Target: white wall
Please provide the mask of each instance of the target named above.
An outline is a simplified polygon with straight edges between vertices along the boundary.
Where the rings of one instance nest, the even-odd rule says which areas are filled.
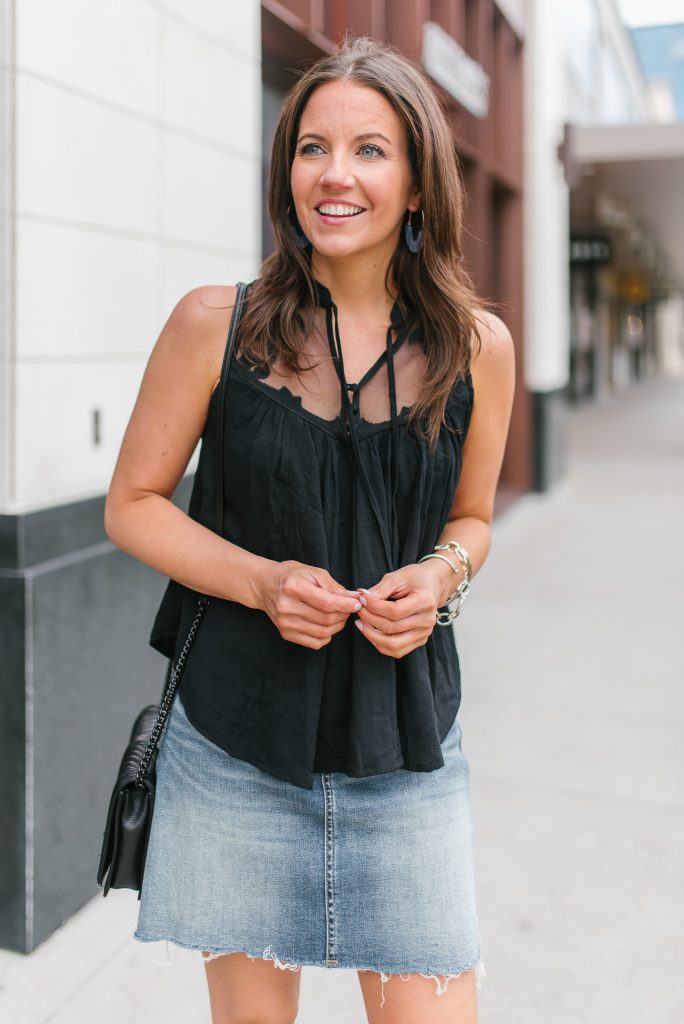
[[[11,50],[11,26],[9,0],[0,0],[0,513],[13,459],[13,370],[12,366],[13,308],[13,265],[12,260],[14,223],[10,213],[13,203],[14,182],[11,149],[11,140],[13,133],[13,77],[9,69]]]
[[[667,301],[659,303],[656,308],[658,351],[658,364],[666,374],[677,377],[684,378],[684,296],[674,293]]]
[[[568,264],[568,191],[558,153],[563,136],[564,83],[561,56],[561,24],[558,5],[539,0],[529,3],[526,31],[525,96],[525,211],[524,234],[525,256],[525,383],[530,390],[544,392],[564,387],[568,377],[569,357]]]
[[[548,391],[564,386],[569,376],[569,274],[568,266],[569,194],[558,155],[564,124],[602,124],[652,119],[649,91],[625,29],[620,20],[614,0],[527,0],[525,45],[526,61],[525,110],[525,286],[526,290],[525,369],[527,387],[534,391]]]
[[[2,302],[0,349],[4,370],[3,413],[8,430],[0,465],[0,513],[22,512],[105,492],[147,356],[173,306],[192,286],[255,277],[260,259],[260,9],[258,0],[42,0],[0,0],[6,26],[2,74],[7,111],[0,125],[0,157],[17,182],[14,196],[9,185],[0,197],[0,283]],[[92,416],[100,409],[102,442],[93,444]]]

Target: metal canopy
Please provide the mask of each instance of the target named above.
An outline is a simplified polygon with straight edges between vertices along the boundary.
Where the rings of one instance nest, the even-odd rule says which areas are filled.
[[[572,157],[583,173],[579,192],[591,191],[596,209],[599,195],[607,194],[629,211],[635,222],[643,226],[665,259],[667,275],[672,286],[684,290],[684,122],[582,127],[572,126]]]

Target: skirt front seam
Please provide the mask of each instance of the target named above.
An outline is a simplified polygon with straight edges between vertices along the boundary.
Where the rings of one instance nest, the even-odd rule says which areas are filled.
[[[332,967],[337,966],[336,949],[335,892],[335,804],[332,774],[322,774],[324,801],[325,857],[325,901],[326,923],[326,966]]]

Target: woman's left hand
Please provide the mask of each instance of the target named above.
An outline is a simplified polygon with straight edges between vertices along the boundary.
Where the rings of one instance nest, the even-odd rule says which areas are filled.
[[[370,589],[359,588],[361,601],[364,606],[357,614],[356,625],[380,653],[396,658],[400,658],[426,643],[435,626],[437,609],[442,606],[444,597],[444,574],[431,562],[410,564],[386,575]]]

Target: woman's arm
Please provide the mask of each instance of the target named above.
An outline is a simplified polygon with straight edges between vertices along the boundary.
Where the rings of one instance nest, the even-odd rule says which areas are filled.
[[[189,291],[176,305],[152,351],[123,441],[105,504],[105,531],[115,545],[153,568],[198,592],[233,601],[266,612],[286,639],[314,648],[322,647],[344,624],[349,614],[359,606],[356,594],[347,591],[322,568],[305,566],[293,560],[278,562],[256,555],[227,540],[192,519],[170,501],[204,429],[212,389],[219,377],[236,291],[233,287],[210,286]]]
[[[481,314],[481,348],[471,367],[475,398],[470,424],[463,450],[463,464],[454,502],[445,527],[438,542],[457,541],[468,552],[472,567],[471,578],[478,572],[487,557],[490,547],[495,494],[502,464],[512,408],[515,379],[514,347],[509,330],[499,318],[491,314]],[[440,607],[462,579],[464,575],[460,566],[457,578],[441,560],[433,559],[426,563],[434,566],[433,572],[442,580]],[[447,556],[458,565],[458,559],[447,552]]]
[[[236,547],[190,518],[170,501],[204,429],[213,384],[218,380],[236,292],[236,288],[208,287],[191,290],[176,305],[156,342],[145,371],[140,390],[124,436],[105,505],[105,530],[114,544],[155,569],[197,591],[256,607],[258,582],[268,561]]]
[[[463,464],[454,502],[446,525],[437,543],[455,540],[468,552],[472,566],[471,579],[484,563],[490,547],[494,500],[503,457],[512,407],[515,376],[514,348],[510,332],[498,317],[484,313],[479,315],[482,346],[471,366],[475,398],[468,432],[463,449]],[[435,612],[455,590],[463,578],[463,570],[454,554],[444,552],[459,570],[457,576],[440,558],[410,565],[389,574],[362,595],[365,608],[359,614],[364,634],[382,652],[398,658],[426,642],[435,625]]]

